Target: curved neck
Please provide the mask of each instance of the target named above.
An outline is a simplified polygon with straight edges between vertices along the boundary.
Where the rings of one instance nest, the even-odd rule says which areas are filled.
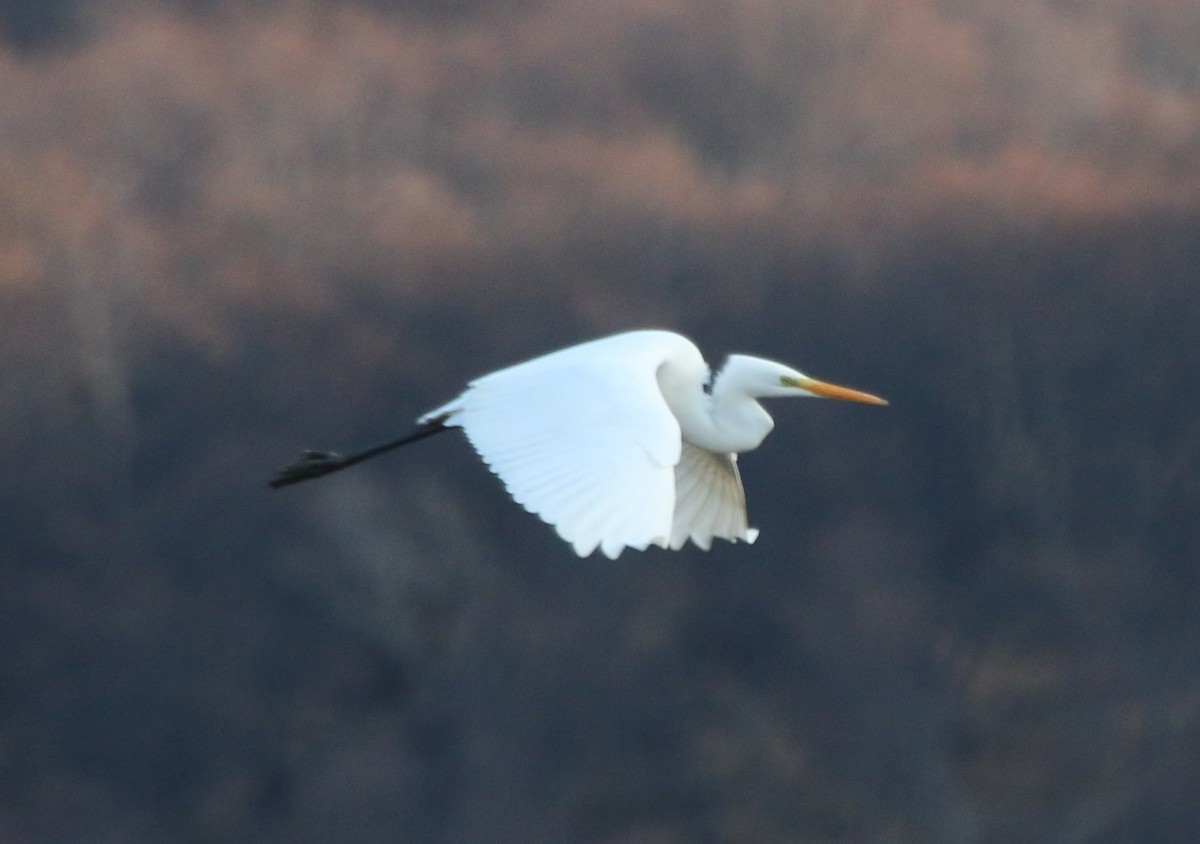
[[[709,395],[695,382],[671,382],[660,375],[660,382],[666,401],[679,422],[683,439],[694,446],[718,453],[738,453],[756,449],[773,428],[774,423],[767,411],[734,380],[718,376]]]
[[[759,402],[738,385],[728,383],[729,379],[718,378],[714,385],[708,403],[708,413],[720,447],[712,449],[735,453],[749,451],[758,447],[774,427],[773,419]]]

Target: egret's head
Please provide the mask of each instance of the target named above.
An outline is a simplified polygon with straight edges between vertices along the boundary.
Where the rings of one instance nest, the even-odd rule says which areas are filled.
[[[854,401],[878,405],[887,405],[887,401],[876,396],[849,388],[817,380],[785,365],[764,359],[742,355],[731,355],[722,370],[721,379],[729,386],[738,388],[755,397],[811,396]]]

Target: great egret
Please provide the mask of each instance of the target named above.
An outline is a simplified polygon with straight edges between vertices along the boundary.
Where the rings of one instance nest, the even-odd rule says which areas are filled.
[[[614,335],[553,352],[475,379],[460,396],[420,417],[416,432],[350,456],[311,451],[270,482],[278,487],[337,471],[383,452],[451,428],[462,428],[475,450],[516,501],[554,527],[582,558],[598,549],[614,560],[626,547],[642,550],[651,544],[678,550],[689,540],[706,551],[714,538],[753,543],[759,531],[748,526],[744,493],[736,463],[737,454],[757,448],[775,425],[758,398],[816,396],[883,405],[888,402],[876,396],[816,380],[780,363],[744,355],[731,355],[714,379],[697,346],[683,336],[663,330],[642,330]]]

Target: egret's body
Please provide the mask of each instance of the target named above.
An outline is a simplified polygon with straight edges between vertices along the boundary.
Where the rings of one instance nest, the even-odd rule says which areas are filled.
[[[420,436],[450,427],[461,427],[474,448],[519,503],[551,525],[583,557],[598,549],[613,559],[626,547],[644,549],[652,544],[676,550],[689,541],[706,550],[715,538],[753,543],[758,532],[747,523],[744,493],[736,465],[736,454],[757,448],[774,426],[758,398],[817,395],[885,405],[875,396],[820,382],[782,364],[743,355],[731,355],[715,379],[694,343],[668,331],[646,330],[615,335],[554,352],[473,380],[460,396],[420,417],[421,432],[348,459],[317,453],[279,475],[276,486],[324,474]]]

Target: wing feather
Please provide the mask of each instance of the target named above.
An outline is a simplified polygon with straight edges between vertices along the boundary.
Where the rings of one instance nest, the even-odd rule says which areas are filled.
[[[759,532],[748,526],[744,492],[736,464],[736,455],[714,453],[683,442],[680,461],[676,467],[676,506],[669,547],[678,549],[689,540],[704,550],[709,550],[714,538],[753,543]]]
[[[675,504],[675,468],[681,449],[679,425],[663,398],[656,373],[671,351],[648,341],[606,350],[601,344],[577,347],[520,364],[475,380],[459,398],[426,416],[447,415],[446,424],[461,426],[473,447],[521,505],[551,525],[583,557],[598,549],[613,559],[626,547],[669,544]]]
[[[473,447],[518,503],[547,522],[583,557],[598,550],[614,559],[627,547],[643,549],[652,544],[678,549],[689,540],[707,551],[714,538],[753,542],[758,532],[747,525],[744,495],[734,455],[710,452],[682,442],[679,424],[663,397],[656,374],[665,363],[680,363],[687,371],[708,372],[697,349],[683,338],[666,332],[644,331],[614,336],[547,355],[476,379],[460,396],[423,416],[420,421],[462,427]]]

